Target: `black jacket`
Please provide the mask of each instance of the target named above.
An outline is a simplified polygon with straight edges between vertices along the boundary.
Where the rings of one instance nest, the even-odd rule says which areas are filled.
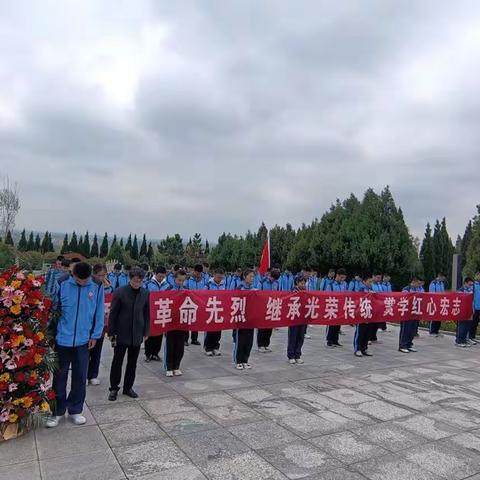
[[[108,333],[110,337],[116,336],[117,345],[134,346],[140,346],[143,341],[143,337],[149,336],[150,317],[149,302],[149,293],[146,289],[140,288],[137,294],[130,285],[126,285],[115,290],[113,294],[109,318],[109,328]]]

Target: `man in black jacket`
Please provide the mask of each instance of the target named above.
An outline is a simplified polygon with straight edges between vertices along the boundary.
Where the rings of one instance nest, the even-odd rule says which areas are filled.
[[[150,321],[149,308],[149,292],[141,286],[146,273],[142,269],[135,267],[129,271],[129,284],[115,290],[113,294],[109,318],[109,335],[114,351],[110,374],[110,386],[109,401],[116,401],[118,393],[124,357],[127,352],[127,362],[123,385],[123,394],[133,398],[138,398],[137,393],[133,390],[137,361],[142,342],[148,338]]]

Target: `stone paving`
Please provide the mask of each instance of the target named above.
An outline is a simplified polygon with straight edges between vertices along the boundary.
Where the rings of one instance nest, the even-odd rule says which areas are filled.
[[[380,334],[381,343],[372,347],[372,358],[357,358],[352,355],[351,344],[353,328],[344,326],[343,349],[327,349],[324,345],[324,328],[309,327],[312,338],[305,341],[304,353],[305,365],[290,366],[285,360],[286,332],[283,328],[273,333],[273,353],[263,354],[253,352],[251,360],[254,367],[251,371],[236,371],[231,364],[231,333],[223,333],[222,357],[210,358],[203,355],[201,347],[188,346],[182,367],[185,376],[171,379],[165,378],[160,364],[139,362],[136,389],[141,398],[133,400],[121,395],[115,404],[107,401],[108,370],[112,351],[107,343],[104,347],[100,386],[89,386],[85,413],[89,422],[78,428],[65,420],[55,429],[38,428],[29,435],[0,445],[0,480],[118,480],[122,479],[161,480],[278,480],[282,479],[329,480],[393,480],[480,479],[480,345],[466,350],[453,347],[453,337],[430,338],[424,331],[416,342],[419,352],[406,355],[397,351],[398,328],[390,327],[390,332]]]

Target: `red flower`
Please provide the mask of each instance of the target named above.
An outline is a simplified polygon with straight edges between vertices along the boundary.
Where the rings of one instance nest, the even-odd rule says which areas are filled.
[[[0,382],[0,392],[7,391],[8,389],[8,384],[5,382]]]
[[[47,381],[50,379],[50,374],[49,372],[45,372],[44,376],[43,374],[43,378],[46,382]]]
[[[14,376],[15,381],[18,382],[24,382],[25,380],[25,374],[22,372],[17,372]]]
[[[27,382],[29,386],[35,386],[37,382],[37,380],[33,378],[29,378],[29,380]]]
[[[47,399],[50,400],[50,401],[55,399],[55,392],[53,390],[49,390],[47,393]]]
[[[18,416],[19,417],[21,418],[25,416],[26,414],[26,413],[25,409],[21,409],[16,412]]]

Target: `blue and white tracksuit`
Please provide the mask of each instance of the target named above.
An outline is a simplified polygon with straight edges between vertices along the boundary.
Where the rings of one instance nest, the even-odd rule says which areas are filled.
[[[445,292],[445,285],[443,281],[438,280],[434,280],[430,283],[429,288],[429,292],[436,293],[441,293]],[[429,333],[434,335],[439,333],[441,326],[441,321],[431,321],[429,327]]]
[[[339,341],[340,325],[329,325],[326,329],[326,335],[327,345],[330,346],[335,345],[339,345]],[[334,281],[326,285],[327,289],[326,291],[339,292],[343,292],[347,291],[347,286],[346,282],[339,282],[335,280]]]
[[[220,348],[220,344],[222,332],[221,329],[217,331],[211,331],[205,332],[204,343],[204,348],[206,352],[213,352],[214,350],[218,351]],[[224,279],[222,283],[218,284],[212,279],[209,281],[207,286],[208,290],[226,290],[226,284]]]
[[[400,321],[399,345],[399,349],[409,349],[413,347],[413,340],[418,330],[418,321],[413,320]],[[425,289],[409,286],[407,286],[401,291],[406,292],[423,292]]]
[[[258,348],[264,347],[267,348],[269,347],[272,333],[273,329],[257,329],[257,344]],[[279,280],[275,280],[270,277],[266,277],[263,281],[261,285],[261,290],[270,291],[280,291],[280,284]]]
[[[232,354],[234,364],[248,364],[249,358],[253,344],[254,334],[254,328],[243,328],[234,330],[234,334],[233,336],[234,342],[234,346]],[[239,290],[254,290],[253,285],[249,285],[243,282],[239,286]]]

